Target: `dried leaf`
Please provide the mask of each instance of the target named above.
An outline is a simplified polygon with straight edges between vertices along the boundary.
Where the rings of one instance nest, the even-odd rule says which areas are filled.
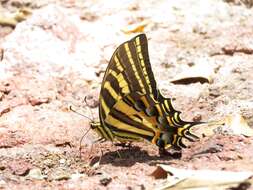
[[[204,190],[220,189],[220,190],[234,187],[235,186],[240,186],[240,184],[246,184],[253,183],[247,180],[252,176],[253,176],[253,172],[235,172],[225,171],[203,170],[189,170],[173,168],[173,167],[166,165],[160,165],[159,167],[163,168],[164,171],[166,171],[172,175],[168,177],[166,183],[161,184],[157,189],[161,190],[166,189],[174,190],[187,189],[206,189]]]
[[[156,179],[163,179],[167,178],[168,174],[167,175],[167,171],[165,171],[162,167],[158,166],[150,175],[154,177]]]
[[[139,23],[131,25],[130,25],[126,28],[122,29],[122,32],[126,34],[139,33],[140,33],[144,32],[144,28],[149,24],[149,21],[145,20],[146,21],[143,21]]]
[[[171,81],[171,83],[176,84],[185,84],[183,85],[188,84],[200,82],[201,84],[206,83],[210,83],[211,79],[210,79],[203,77],[185,77],[187,78],[183,78]]]
[[[218,129],[223,127],[225,126],[223,126],[225,122],[224,119],[221,119],[221,120],[206,122],[208,123],[199,124],[202,126],[197,125],[193,128],[194,130],[194,134],[198,136],[199,137],[207,136],[211,136],[215,134]]]
[[[18,23],[22,21],[27,19],[32,13],[33,12],[29,9],[27,8],[23,8],[21,9],[14,14],[7,17],[6,17],[2,15],[0,15],[0,25],[5,26],[15,27]]]
[[[201,84],[206,83],[212,83],[212,77],[213,71],[214,69],[209,66],[204,66],[206,65],[198,64],[200,65],[196,65],[192,67],[191,67],[184,72],[176,76],[176,78],[171,81],[171,83],[176,84],[188,84],[200,82]]]
[[[225,117],[225,118],[218,121],[214,121],[210,122],[207,123],[208,127],[201,127],[197,128],[196,126],[196,130],[193,132],[198,136],[211,136],[216,133],[223,134],[242,135],[249,137],[253,136],[253,129],[249,127],[248,123],[245,120],[240,114],[232,114],[234,115],[229,115]]]
[[[225,120],[225,126],[229,127],[232,131],[233,134],[242,135],[249,137],[253,136],[253,129],[249,127],[248,123],[245,120],[240,114],[235,114],[233,115],[227,116]]]

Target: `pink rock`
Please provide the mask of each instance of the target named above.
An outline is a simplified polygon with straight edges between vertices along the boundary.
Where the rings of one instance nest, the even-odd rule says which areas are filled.
[[[9,162],[8,166],[12,173],[12,174],[20,176],[24,176],[27,175],[31,168],[31,164],[23,160],[15,160],[10,162]]]

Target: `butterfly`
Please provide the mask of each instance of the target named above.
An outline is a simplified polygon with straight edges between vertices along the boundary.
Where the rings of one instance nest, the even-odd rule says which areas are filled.
[[[172,104],[172,99],[163,96],[157,86],[151,66],[148,53],[148,44],[146,34],[140,34],[119,46],[112,55],[102,81],[99,99],[99,121],[94,121],[90,123],[92,129],[96,131],[100,135],[101,139],[121,142],[141,141],[146,140],[156,145],[161,149],[167,149],[171,147],[178,149],[186,147],[182,140],[184,138],[193,141],[197,138],[190,130],[193,126],[201,124],[203,122],[189,122],[185,121],[180,118],[180,111],[175,110]]]

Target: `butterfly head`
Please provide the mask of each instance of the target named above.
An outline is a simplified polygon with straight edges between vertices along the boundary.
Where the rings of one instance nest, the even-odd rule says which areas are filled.
[[[98,121],[91,121],[90,124],[91,129],[94,129],[95,130],[101,126],[101,123]]]
[[[107,139],[105,135],[106,134],[105,130],[102,126],[101,122],[100,121],[96,121],[92,120],[90,123],[90,128],[96,132],[102,139]]]

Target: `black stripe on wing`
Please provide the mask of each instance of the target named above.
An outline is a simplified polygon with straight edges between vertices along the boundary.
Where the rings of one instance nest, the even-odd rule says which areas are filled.
[[[141,34],[130,40],[134,42],[135,47],[138,58],[139,64],[141,67],[142,76],[144,77],[144,80],[147,86],[148,86],[148,90],[149,94],[153,94],[156,99],[157,97],[157,87],[156,83],[152,69],[150,62],[148,50],[148,43],[147,38],[145,34]]]

